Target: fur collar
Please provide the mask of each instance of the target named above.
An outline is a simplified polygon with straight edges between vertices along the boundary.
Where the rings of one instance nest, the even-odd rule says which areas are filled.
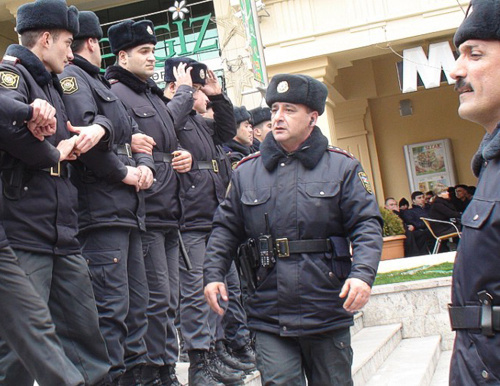
[[[260,151],[264,165],[268,171],[275,169],[281,159],[284,158],[295,157],[308,169],[313,169],[318,163],[328,147],[328,141],[319,128],[315,127],[310,135],[297,151],[287,154],[276,141],[271,132],[261,144]]]
[[[105,78],[109,80],[114,78],[124,84],[138,94],[144,93],[149,89],[153,93],[159,96],[163,101],[166,98],[163,96],[163,92],[156,84],[152,79],[148,79],[146,82],[142,80],[127,70],[119,66],[115,65],[108,67],[105,74]]]
[[[94,65],[88,61],[88,60],[77,54],[74,54],[74,58],[72,62],[72,63],[80,68],[86,72],[92,77],[96,77],[100,80],[109,88],[111,87],[107,79],[101,74],[100,69],[100,68]]]
[[[482,167],[485,161],[488,161],[496,158],[500,158],[500,123],[495,130],[491,134],[487,133],[485,134],[477,152],[473,157],[472,162],[472,169],[475,176],[478,177],[480,173]]]
[[[40,87],[44,87],[52,82],[54,86],[62,96],[62,90],[57,75],[52,73],[49,73],[38,57],[26,47],[16,44],[12,44],[7,49],[6,54],[15,57],[19,59],[21,64],[26,68]]]
[[[246,146],[233,139],[231,139],[231,140],[225,143],[224,146],[229,152],[238,152],[244,155],[245,156],[249,155],[251,152],[250,146]]]

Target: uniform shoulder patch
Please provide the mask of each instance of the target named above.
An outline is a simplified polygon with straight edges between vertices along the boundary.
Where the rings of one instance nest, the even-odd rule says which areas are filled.
[[[67,95],[75,93],[79,89],[78,86],[77,79],[74,77],[65,77],[60,80],[61,88],[62,86],[63,93]]]
[[[236,165],[233,166],[233,169],[235,169],[239,167],[242,164],[252,159],[254,159],[260,157],[261,155],[260,150],[259,152],[253,153],[247,156],[238,162],[235,162]]]
[[[367,176],[365,172],[358,172],[358,176],[362,184],[365,189],[369,194],[373,194],[373,191],[371,185]]]
[[[0,71],[0,86],[9,89],[17,89],[19,86],[19,75],[11,71],[2,70],[4,71]]]
[[[345,150],[338,147],[333,146],[329,145],[327,149],[328,151],[333,152],[340,154],[342,154],[350,158],[355,159],[354,155],[351,153]]]

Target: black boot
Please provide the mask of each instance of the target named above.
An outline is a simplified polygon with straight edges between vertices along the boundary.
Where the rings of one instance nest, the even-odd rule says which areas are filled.
[[[175,365],[167,365],[160,367],[159,372],[160,370],[160,375],[161,381],[162,386],[181,386],[181,385],[177,378],[175,371]]]
[[[244,379],[245,374],[243,371],[232,368],[223,362],[217,355],[214,349],[211,349],[209,353],[209,368],[215,378],[219,381],[229,386],[233,386],[244,385],[243,377]]]
[[[143,367],[142,372],[142,378],[144,386],[161,386],[162,384],[160,377],[159,366],[150,366],[148,365]]]
[[[231,354],[227,349],[225,342],[221,340],[216,342],[216,347],[215,347],[218,357],[226,364],[232,368],[246,372],[244,373],[249,373],[257,369],[255,363],[246,362],[242,362],[235,357],[231,355]]]
[[[142,379],[142,369],[143,365],[137,365],[130,369],[125,372],[119,379],[118,385],[121,386],[144,386]]]
[[[224,386],[224,384],[215,379],[212,373],[209,368],[208,361],[209,363],[208,355],[208,351],[202,350],[190,350],[188,352],[190,364],[188,374],[188,382],[190,386]]]
[[[250,341],[243,346],[236,349],[231,349],[231,354],[235,357],[240,361],[246,363],[251,363],[256,364],[256,355],[254,350],[250,342]]]

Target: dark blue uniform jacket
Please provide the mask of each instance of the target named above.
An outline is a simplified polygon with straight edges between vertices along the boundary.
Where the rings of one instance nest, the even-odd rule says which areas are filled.
[[[265,213],[269,215],[270,232],[274,239],[286,237],[290,240],[324,239],[334,236],[350,238],[353,249],[353,263],[349,277],[358,278],[371,285],[375,278],[382,247],[382,222],[377,204],[359,162],[340,149],[328,147],[327,140],[321,133],[318,127],[313,132],[297,152],[287,155],[276,142],[272,135],[268,135],[261,145],[261,152],[244,159],[235,170],[227,196],[215,214],[213,230],[208,244],[204,272],[205,283],[222,282],[239,244],[249,238],[257,238],[262,234],[266,234]],[[343,309],[339,294],[344,281],[336,276],[331,252],[315,253],[296,253],[287,258],[278,258],[276,265],[263,276],[254,294],[249,295],[247,306],[250,328],[287,336],[297,336],[319,333],[352,325],[352,315]]]

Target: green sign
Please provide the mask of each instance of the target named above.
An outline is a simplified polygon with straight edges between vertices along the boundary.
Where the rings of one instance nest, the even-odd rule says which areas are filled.
[[[262,63],[256,31],[255,22],[252,11],[251,6],[251,0],[240,0],[240,3],[243,21],[246,30],[247,38],[250,50],[253,71],[255,80],[263,84],[265,83],[263,71],[262,67]]]

